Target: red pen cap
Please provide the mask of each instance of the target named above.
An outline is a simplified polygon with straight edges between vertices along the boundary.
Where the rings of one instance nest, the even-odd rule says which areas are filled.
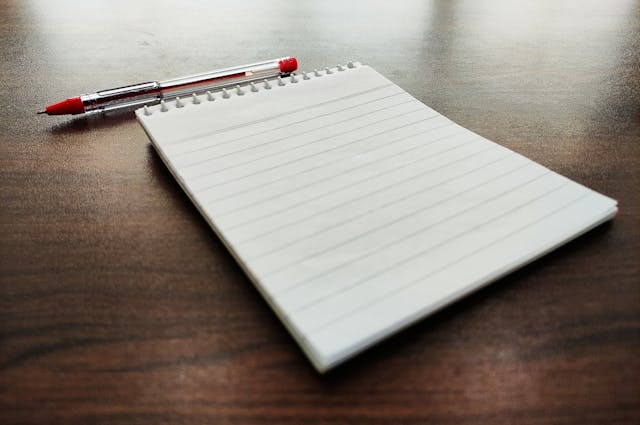
[[[280,71],[284,73],[289,73],[294,71],[298,68],[298,64],[296,58],[294,57],[289,57],[291,58],[287,58],[280,61],[279,62]]]

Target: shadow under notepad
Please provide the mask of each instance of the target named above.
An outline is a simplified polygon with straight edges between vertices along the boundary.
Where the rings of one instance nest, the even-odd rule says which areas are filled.
[[[605,241],[613,226],[612,221],[608,221],[548,254],[457,301],[437,312],[420,320],[327,372],[322,378],[326,385],[334,386],[376,367],[397,369],[401,364],[411,370],[411,362],[442,364],[444,359],[433,357],[444,351],[460,352],[463,356],[472,356],[484,351],[499,352],[504,346],[515,347],[518,360],[527,361],[538,357],[555,354],[567,348],[566,344],[549,347],[557,338],[565,342],[573,329],[545,329],[542,335],[518,334],[517,329],[508,327],[515,322],[518,326],[535,327],[537,311],[528,308],[549,307],[550,302],[538,295],[560,285],[582,285],[582,280],[571,268],[571,256],[598,255],[597,245]],[[553,272],[557,269],[569,269],[566,276],[559,276]],[[558,305],[574,301],[565,299],[552,299]],[[565,327],[575,325],[573,318],[567,318],[570,322]],[[531,343],[531,337],[539,339],[535,345]],[[455,356],[444,360],[456,362]],[[513,322],[507,317],[509,313],[513,314]],[[565,281],[570,276],[574,276],[572,281]],[[555,330],[559,335],[551,335]]]
[[[168,169],[152,145],[148,144],[147,148],[149,173],[171,196],[173,203],[179,208],[184,208],[184,211],[198,218],[198,222],[202,230],[207,232],[217,244],[223,247],[222,243],[217,237],[195,206]]]
[[[598,245],[605,241],[613,225],[611,221],[605,223],[533,262],[480,289],[445,308],[409,326],[405,329],[368,349],[322,375],[315,372],[302,351],[248,279],[205,220],[175,180],[153,147],[148,145],[150,173],[170,192],[173,200],[183,205],[184,210],[198,217],[200,229],[208,234],[215,247],[214,251],[227,258],[223,262],[229,266],[227,270],[247,283],[240,292],[254,300],[245,300],[265,309],[256,314],[271,316],[273,323],[264,325],[281,329],[286,346],[286,360],[265,363],[264,367],[276,369],[293,369],[298,373],[313,375],[327,391],[359,376],[374,368],[401,367],[410,370],[412,362],[433,362],[434,367],[443,362],[440,354],[444,351],[452,351],[463,356],[472,356],[478,352],[496,352],[506,349],[511,349],[519,360],[535,358],[537,346],[553,344],[554,338],[565,337],[567,330],[559,330],[559,335],[553,337],[546,335],[547,340],[541,340],[540,336],[519,334],[512,323],[522,326],[535,328],[536,312],[529,310],[550,306],[549,300],[539,296],[541,292],[549,291],[562,285],[566,294],[567,287],[581,282],[581,276],[572,269],[572,256],[598,255]],[[548,355],[566,347],[556,349],[547,347],[538,354]],[[454,355],[444,360],[452,363],[457,361]],[[537,344],[530,344],[531,337],[539,338]],[[552,299],[558,304],[568,300]],[[290,351],[298,354],[290,358]],[[469,332],[470,324],[474,328]]]

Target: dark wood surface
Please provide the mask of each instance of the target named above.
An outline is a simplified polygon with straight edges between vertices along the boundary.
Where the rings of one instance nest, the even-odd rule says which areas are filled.
[[[0,226],[0,424],[638,424],[640,420],[640,6],[638,1],[526,1],[264,2],[55,2],[0,1]],[[41,106],[71,95],[155,78],[160,79],[285,55],[297,55],[303,69],[319,68],[353,59],[369,64],[424,102],[463,125],[570,178],[619,200],[620,212],[616,219],[374,348],[326,375],[318,375],[162,164],[132,114],[86,119],[34,115]]]

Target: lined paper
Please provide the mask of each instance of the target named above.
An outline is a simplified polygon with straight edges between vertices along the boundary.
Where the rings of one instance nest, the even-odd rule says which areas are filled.
[[[306,79],[283,79],[284,85],[271,84],[271,88],[207,101],[176,108],[170,101],[167,113],[153,106],[148,116],[137,110],[138,118],[169,169],[319,370],[325,371],[381,339],[532,260],[615,215],[616,202],[547,169],[460,126],[432,110],[369,67],[358,64],[354,68],[334,69]]]

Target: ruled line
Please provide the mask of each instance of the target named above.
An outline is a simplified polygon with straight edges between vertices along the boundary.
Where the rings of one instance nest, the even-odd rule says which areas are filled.
[[[219,143],[215,144],[209,144],[206,146],[188,151],[175,153],[172,155],[175,157],[206,150],[221,146],[226,144],[238,142],[237,141],[255,136],[264,134],[275,131],[305,122],[320,118],[323,118],[328,116],[373,103],[382,100],[391,98],[400,95],[405,95],[408,93],[402,91],[386,96],[374,99],[373,100],[324,114],[314,116],[310,118],[288,123],[284,125],[272,128],[258,132],[246,135]],[[411,99],[409,101],[415,101],[415,99]]]
[[[380,162],[418,148],[423,148],[431,145],[438,141],[444,140],[451,137],[459,135],[455,133],[451,135],[443,137],[421,146],[407,150],[397,154],[364,164],[360,166],[337,173],[291,190],[287,190],[279,194],[271,196],[267,198],[260,199],[226,212],[218,214],[221,217],[247,209],[264,202],[273,200],[279,197],[291,194],[306,188],[315,184],[324,182],[353,172],[369,166],[378,162]],[[341,187],[339,190],[340,191],[347,187],[381,176],[408,166],[426,158],[431,158],[459,147],[466,146],[462,143],[451,148],[434,154],[430,154],[426,156],[401,164],[396,167],[386,171],[357,181],[346,186]],[[429,131],[443,128],[452,125],[448,123],[441,126],[430,129]],[[287,207],[286,209],[306,203],[307,201]],[[313,200],[323,197],[321,194]],[[337,192],[335,190],[324,194]],[[263,217],[274,215],[272,213]],[[235,224],[232,228],[238,227]]]
[[[266,155],[237,164],[223,168],[219,168],[214,171],[195,176],[189,177],[188,180],[190,181],[206,177],[248,164],[263,160],[268,158],[297,150],[319,142],[359,130],[370,126],[374,124],[369,123],[346,131],[337,133],[299,145],[295,147]],[[408,115],[409,114],[417,112],[423,112],[424,108],[420,107],[420,108],[410,111],[400,113],[377,121],[375,124],[391,120]]]
[[[385,300],[390,296],[395,295],[416,285],[423,282],[426,279],[466,259],[471,257],[484,250],[507,239],[528,228],[547,219],[582,200],[588,196],[590,192],[586,192],[585,194],[570,202],[554,210],[540,218],[529,222],[513,231],[478,248],[470,253],[464,255],[431,272],[417,278],[391,292],[378,297],[366,304],[350,311],[340,316],[309,331],[308,334],[314,334],[337,323],[342,321],[348,317],[353,315]],[[542,197],[539,197],[529,202],[533,202]],[[571,182],[565,182],[562,186],[569,184]],[[549,192],[542,196],[548,196]],[[553,191],[560,189],[558,188]]]
[[[280,181],[288,179],[323,168],[328,165],[333,165],[339,162],[349,161],[352,157],[345,157],[337,161],[333,159],[310,168],[277,178],[273,180],[259,184],[243,190],[236,190],[232,193],[208,200],[207,202],[218,202],[227,200],[239,196],[243,194]],[[453,122],[449,122],[442,126],[430,128],[410,135],[388,141],[377,147],[364,151],[358,153],[361,154],[368,154],[375,151],[388,148],[390,145],[405,141],[427,133],[432,131],[453,125]],[[414,150],[421,149],[436,142],[458,135],[458,133],[454,133],[438,139],[434,139],[430,143],[417,146],[401,151],[392,155],[369,162],[357,167],[349,169],[351,171],[357,170],[368,166],[374,163],[398,156]]]
[[[397,184],[394,183],[380,188],[379,190],[367,193],[356,198],[352,198],[345,202],[324,210],[320,211],[315,214],[306,217],[261,234],[256,235],[250,239],[238,241],[240,243],[260,238],[265,235],[313,217],[336,209],[352,202],[355,202],[373,194],[386,190]],[[466,146],[476,138],[472,138],[460,144],[434,154],[416,159],[415,160],[392,169],[388,172],[393,172],[427,158],[433,158],[456,149]],[[454,161],[444,164],[439,167],[432,169],[402,180],[399,182],[405,182],[464,160],[469,157],[464,157]],[[356,169],[368,166],[374,163],[386,160],[414,149],[409,149],[398,154],[365,164],[361,167],[357,167]],[[229,227],[231,229],[239,227],[254,221],[266,218],[276,213],[267,215],[257,218],[250,221]],[[356,183],[359,183],[378,177],[388,173],[379,173],[381,174],[361,180]],[[428,146],[438,141],[445,140],[448,136],[434,141],[424,146]],[[301,203],[287,207],[287,210],[303,204]],[[325,193],[324,195],[336,193],[335,191]],[[311,200],[314,201],[323,196],[320,196]],[[475,152],[469,155],[470,156],[475,155]],[[343,186],[341,190],[348,186]],[[277,213],[282,212],[280,209]],[[451,137],[458,135],[454,134]]]
[[[368,136],[331,148],[305,156],[298,158],[270,167],[260,170],[238,177],[230,179],[202,188],[197,191],[193,191],[194,194],[198,194],[210,189],[227,183],[244,179],[244,178],[256,175],[286,166],[300,161],[332,151],[340,149],[344,147],[367,139],[385,134],[430,120],[436,118],[441,117],[441,115],[437,114],[432,116],[409,123],[398,126],[390,129],[384,130],[378,133]]]
[[[268,214],[255,218],[227,227],[228,231],[245,225],[280,213],[289,209],[294,208],[336,193],[352,187],[356,185],[397,171],[406,166],[405,164],[401,164],[396,167],[373,176],[370,176],[343,186],[339,189],[325,192],[313,198],[299,202]],[[479,151],[473,153],[462,159],[467,159],[475,154],[480,153],[493,148],[494,147],[489,147],[489,148]],[[451,150],[469,145],[461,144],[441,153],[445,153]],[[422,159],[435,157],[440,154],[438,154],[421,158]],[[450,163],[437,168],[438,169],[444,168],[447,165],[451,165]],[[231,213],[219,214],[218,216],[230,215]],[[237,211],[233,211],[233,213],[237,213]],[[420,159],[414,162],[414,163],[419,161]],[[425,173],[431,172],[429,170]]]
[[[361,95],[373,92],[388,87],[394,86],[394,83],[388,83],[365,90],[340,97],[301,108],[293,109],[256,120],[245,122],[232,126],[213,131],[205,132],[185,138],[173,140],[173,143],[164,143],[168,146],[174,146],[188,142],[198,138],[202,138],[242,128],[260,123],[269,121],[298,112],[315,108],[327,105],[351,98],[357,97]]]
[[[409,218],[422,213],[437,206],[454,199],[464,194],[474,190],[492,181],[496,180],[525,167],[530,164],[524,164],[520,166],[478,184],[472,187],[461,191],[449,197],[430,204],[425,205],[421,208],[410,213],[401,216],[393,220],[353,236],[336,244],[302,258],[296,260],[280,267],[265,274],[266,277],[280,272],[300,262],[314,258],[366,236],[372,233],[398,223]],[[366,258],[369,254],[376,253],[372,250],[353,260],[356,261],[362,258]],[[486,166],[492,165],[497,162],[510,156],[506,155],[490,163]],[[261,258],[278,250],[277,249],[261,255]],[[391,242],[381,248],[392,246],[397,242]],[[445,184],[458,178],[452,178],[445,182],[439,184]],[[343,263],[340,267],[347,265],[352,261],[348,261]],[[417,232],[404,238],[412,237],[421,232]],[[483,204],[477,204],[469,209],[475,208]],[[432,226],[426,226],[423,230],[430,228]],[[387,206],[396,203],[391,201]],[[403,238],[396,241],[399,242],[403,241]],[[430,189],[438,185],[433,185]],[[434,224],[439,224],[442,222],[437,222]],[[257,258],[251,258],[252,261]],[[480,169],[485,167],[478,167]],[[295,286],[294,283],[291,287]]]
[[[470,229],[461,232],[437,244],[426,249],[413,254],[382,269],[368,275],[327,295],[320,297],[297,308],[292,312],[298,313],[325,300],[364,284],[372,278],[382,275],[398,267],[437,249],[478,229],[492,222],[499,220],[516,211],[538,200],[543,198],[569,184],[570,182],[566,181],[553,189],[548,191],[513,208],[512,208],[501,214],[476,225]],[[549,173],[548,172],[532,180],[536,180]],[[493,199],[485,200],[482,204],[489,202]],[[407,239],[415,236],[412,235],[403,239]],[[503,194],[492,199],[505,195]]]
[[[408,199],[412,197],[453,181],[457,180],[477,171],[495,164],[514,155],[512,152],[493,161],[460,174],[441,182],[420,189],[402,197],[385,203],[350,218],[318,230],[312,233],[288,242],[285,244],[275,247],[270,247],[269,250],[249,258],[250,262],[279,251],[301,241],[315,237],[325,232],[352,222],[377,211]],[[396,185],[397,184],[387,186],[387,187],[350,200],[328,209],[317,213],[294,222],[289,222],[284,225],[265,233],[260,236],[252,237],[249,241],[256,239],[262,236],[305,221],[309,219],[339,208],[383,191]],[[446,202],[460,195],[475,189],[485,184],[503,177],[513,172],[520,170],[530,164],[524,164],[497,176],[491,178],[477,185],[459,192],[447,198],[442,199],[435,203],[428,205],[424,208],[413,213],[402,217],[407,218],[413,215],[418,214],[444,202]],[[314,254],[313,257],[337,248],[336,245],[325,250]],[[305,259],[303,258],[281,268],[284,270],[289,266]],[[359,239],[359,235],[344,242],[347,243]],[[271,274],[281,270],[277,270],[268,273]],[[451,165],[451,163],[444,166],[443,167]],[[458,161],[466,160],[463,158]]]
[[[356,198],[352,198],[342,203],[313,214],[264,233],[255,236],[249,239],[237,243],[250,241],[294,224],[304,221],[308,219],[342,207],[350,203],[359,201],[369,196],[375,195],[391,188],[450,166],[468,159],[471,157],[494,148],[493,145],[489,148],[473,152],[468,155],[450,162],[438,166],[398,181],[376,189],[376,190],[362,194]],[[475,139],[471,139],[449,149],[439,152],[434,155],[419,158],[409,164],[402,164],[385,172],[359,180],[348,185],[343,186],[339,189],[326,192],[313,198],[302,201],[277,211],[231,226],[227,227],[228,231],[279,214],[284,211],[301,206],[310,202],[314,202],[329,195],[337,193],[369,180],[397,171],[411,164],[418,162],[427,158],[434,158],[460,148],[468,146]]]
[[[187,168],[214,160],[230,156],[235,154],[245,152],[260,147],[276,143],[285,140],[294,138],[306,134],[325,128],[326,128],[326,124],[321,126],[310,129],[297,133],[285,136],[230,152],[220,155],[207,158],[188,164],[182,164],[181,167]],[[340,121],[336,121],[331,124],[331,126],[352,121],[359,118],[374,114],[378,112],[394,108],[395,107],[417,102],[415,99],[410,99],[396,104],[390,105],[371,111],[349,118]],[[244,136],[233,141],[237,142],[239,140],[245,139],[252,136]],[[366,105],[368,103],[365,103],[358,106]],[[210,146],[213,147],[220,145]]]
[[[548,169],[547,171],[515,187],[502,192],[490,198],[484,199],[480,202],[470,207],[466,208],[435,222],[421,228],[417,228],[414,232],[407,236],[391,241],[375,250],[368,251],[355,258],[332,267],[306,279],[296,282],[278,291],[275,295],[279,295],[291,289],[305,285],[327,274],[350,264],[368,257],[382,250],[412,238],[434,227],[479,207],[487,203],[500,198],[507,194],[515,191],[551,173]],[[400,218],[368,231],[350,239],[347,241],[333,246],[332,249],[386,227],[396,223],[407,217],[400,217]],[[296,263],[307,260],[317,256],[317,253],[297,261]],[[276,273],[285,269],[269,272],[265,277]],[[323,250],[320,254],[327,252],[327,250]],[[430,205],[427,209],[431,208],[435,205]],[[295,263],[291,263],[286,267],[289,267]],[[422,211],[417,211],[414,215]]]

